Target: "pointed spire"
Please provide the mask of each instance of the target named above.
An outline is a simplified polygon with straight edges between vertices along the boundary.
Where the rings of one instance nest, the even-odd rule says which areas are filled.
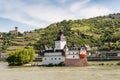
[[[59,33],[59,35],[64,35],[64,34],[63,30],[60,30]]]
[[[63,30],[60,30],[58,34],[58,36],[56,40],[66,41],[66,38],[65,38]]]

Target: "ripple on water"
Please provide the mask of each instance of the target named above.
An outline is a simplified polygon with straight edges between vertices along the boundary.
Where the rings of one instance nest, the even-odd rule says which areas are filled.
[[[8,67],[7,63],[3,63],[5,62],[1,63],[0,64],[0,80],[119,80],[120,78],[120,66],[95,66],[79,67]]]

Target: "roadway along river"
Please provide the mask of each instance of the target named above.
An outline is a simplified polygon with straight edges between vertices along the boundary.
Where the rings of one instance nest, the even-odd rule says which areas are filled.
[[[0,62],[0,80],[120,80],[120,66],[114,66],[116,65],[108,66],[95,66],[79,67],[11,67],[7,66],[8,64],[4,62]]]

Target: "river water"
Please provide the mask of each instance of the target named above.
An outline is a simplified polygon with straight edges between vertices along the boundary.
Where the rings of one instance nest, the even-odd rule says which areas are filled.
[[[79,67],[9,67],[7,63],[3,62],[0,62],[0,80],[120,80],[120,66],[95,66]]]

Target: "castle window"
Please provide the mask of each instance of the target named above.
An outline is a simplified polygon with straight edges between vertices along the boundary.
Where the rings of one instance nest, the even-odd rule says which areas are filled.
[[[44,58],[45,60],[47,59],[45,58]]]
[[[56,58],[55,59],[56,61]]]
[[[61,58],[58,59],[61,60]]]
[[[50,59],[53,60],[53,58]]]

